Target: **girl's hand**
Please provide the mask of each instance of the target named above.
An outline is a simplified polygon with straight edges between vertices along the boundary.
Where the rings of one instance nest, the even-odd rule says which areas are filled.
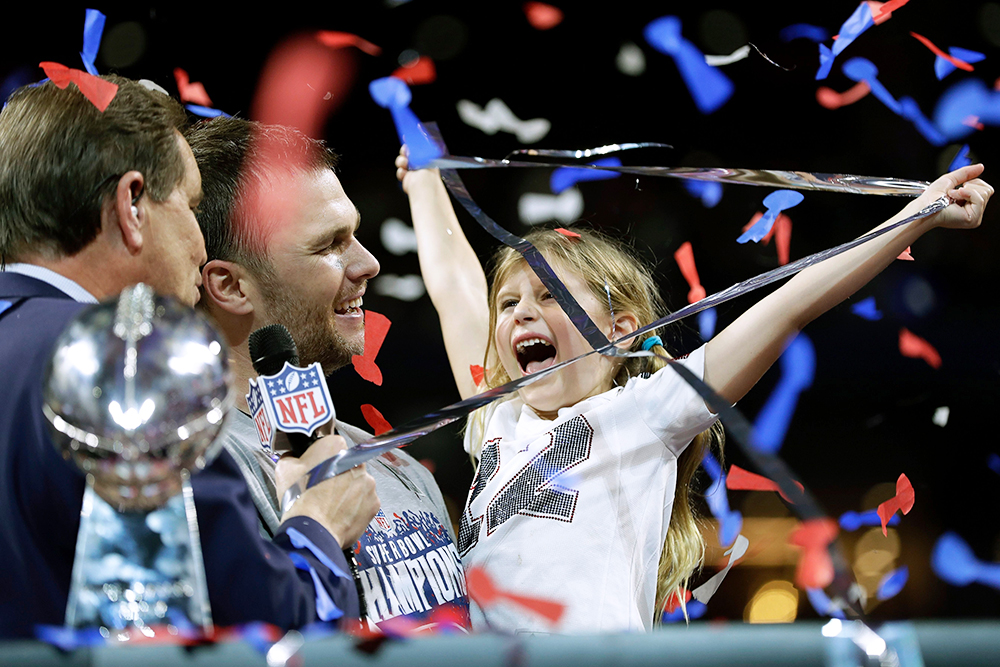
[[[948,195],[954,202],[946,208],[928,219],[936,227],[971,229],[979,226],[987,203],[994,192],[994,188],[977,177],[985,171],[982,163],[964,167],[942,176],[932,183],[922,195],[904,209],[904,213],[913,213],[944,195]]]
[[[423,169],[412,171],[408,170],[408,148],[403,144],[395,161],[397,179],[401,182],[404,192],[408,195],[414,194],[414,189],[433,185],[440,181],[439,169]]]

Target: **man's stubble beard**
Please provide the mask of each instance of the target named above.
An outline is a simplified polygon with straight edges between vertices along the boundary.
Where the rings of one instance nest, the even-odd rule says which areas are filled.
[[[364,354],[363,341],[358,344],[349,343],[334,327],[332,304],[321,310],[311,312],[301,306],[294,295],[266,280],[262,286],[262,294],[266,302],[269,322],[284,325],[289,331],[297,346],[300,366],[306,366],[319,361],[325,374],[329,375],[352,362],[352,356]]]

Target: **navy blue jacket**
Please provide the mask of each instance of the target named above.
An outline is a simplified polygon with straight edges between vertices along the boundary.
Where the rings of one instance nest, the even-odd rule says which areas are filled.
[[[33,636],[35,624],[61,625],[64,621],[85,482],[82,472],[72,462],[64,460],[52,443],[41,407],[44,366],[54,343],[68,321],[85,306],[46,283],[20,274],[0,272],[0,483],[0,638]],[[224,450],[212,464],[191,478],[200,530],[210,603],[215,624],[222,626],[260,620],[288,629],[316,621],[316,592],[310,571],[295,568],[287,552],[300,552],[319,577],[336,606],[350,619],[358,616],[358,598],[353,580],[336,575],[307,549],[293,549],[286,531],[291,527],[301,532],[344,572],[350,571],[340,547],[332,536],[316,522],[299,516],[284,522],[272,542],[260,537],[256,510],[243,477],[234,459]]]

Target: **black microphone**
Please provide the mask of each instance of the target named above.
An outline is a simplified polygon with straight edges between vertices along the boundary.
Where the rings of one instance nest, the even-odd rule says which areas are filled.
[[[287,361],[290,365],[299,366],[297,347],[290,333],[283,324],[271,324],[260,328],[251,333],[248,342],[248,349],[253,367],[259,376],[270,376],[279,373]],[[343,551],[355,583],[359,599],[360,620],[366,619],[366,601],[355,557],[351,548],[346,546]],[[317,430],[310,436],[303,433],[286,432],[293,456],[300,457],[312,443],[322,437]],[[331,423],[336,421],[331,412]]]
[[[277,374],[283,369],[285,361],[294,366],[300,365],[296,345],[290,333],[283,324],[271,324],[260,328],[251,333],[248,342],[249,353],[253,367],[259,376],[264,375],[269,376]],[[301,433],[285,432],[293,455],[297,457],[301,456],[315,440],[322,436],[316,430],[311,437]]]

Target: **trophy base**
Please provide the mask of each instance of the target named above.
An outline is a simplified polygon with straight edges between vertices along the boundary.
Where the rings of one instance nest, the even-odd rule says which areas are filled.
[[[181,472],[181,491],[167,500],[163,506],[149,511],[118,511],[96,493],[92,476],[88,475],[78,536],[65,622],[68,628],[99,627],[105,637],[137,630],[146,636],[154,636],[158,630],[179,631],[194,629],[209,630],[212,624],[192,491],[186,470]]]

